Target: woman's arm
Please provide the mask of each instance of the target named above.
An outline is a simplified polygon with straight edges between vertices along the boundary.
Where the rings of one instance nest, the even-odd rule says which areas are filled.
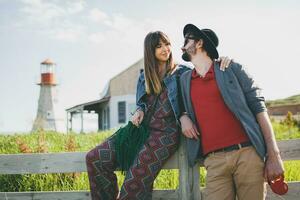
[[[142,100],[144,99],[140,97],[143,95],[141,94],[145,92],[142,86],[142,84],[144,84],[143,78],[144,74],[145,73],[141,72],[137,83],[136,92],[136,106],[137,108],[133,115],[131,120],[134,125],[139,126],[139,125],[143,120],[145,110],[146,106],[146,103]]]

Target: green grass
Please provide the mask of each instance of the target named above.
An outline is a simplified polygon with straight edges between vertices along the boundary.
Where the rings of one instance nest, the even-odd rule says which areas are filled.
[[[44,135],[44,141],[43,145],[47,147],[48,152],[63,152],[68,151],[67,144],[71,137],[73,140],[73,150],[78,151],[88,151],[103,141],[113,133],[113,131],[106,131],[106,132],[83,134],[77,134],[73,133],[69,134],[65,134],[54,132],[45,132],[25,134],[5,135],[0,135],[0,154],[10,154],[21,153],[19,146],[16,142],[18,140],[25,144],[27,149],[33,152],[38,152],[39,141],[40,135]],[[89,190],[87,173],[70,173],[68,174],[37,174],[15,175],[0,175],[0,192],[15,191],[58,191],[81,190]],[[154,188],[159,189],[177,189],[179,182],[179,175],[178,170],[161,170],[154,183]],[[281,123],[273,122],[273,126],[277,140],[293,139],[300,138],[300,131],[297,126],[289,127]],[[287,181],[300,181],[300,161],[284,161],[285,171],[285,176]],[[204,168],[200,168],[200,174],[201,172],[200,180],[201,186],[204,186],[206,172]],[[117,174],[119,187],[122,184],[124,177],[119,171]]]
[[[300,102],[300,93],[299,95],[295,95],[284,99],[270,100],[266,102],[266,105],[269,106],[273,106],[286,105],[290,105],[299,104]]]
[[[300,160],[296,160],[298,161],[284,161],[285,175],[285,180],[289,182],[296,181],[300,181]]]
[[[289,127],[286,125],[282,123],[274,123],[273,121],[273,128],[275,133],[276,139],[277,140],[282,140],[295,139],[300,138],[300,132],[298,127],[297,126],[293,126]]]

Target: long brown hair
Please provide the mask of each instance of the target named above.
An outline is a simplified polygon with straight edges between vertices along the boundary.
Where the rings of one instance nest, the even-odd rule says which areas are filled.
[[[170,43],[170,41],[166,34],[160,31],[155,31],[157,32],[151,32],[146,35],[144,42],[144,63],[145,81],[146,93],[149,94],[157,94],[161,93],[162,89],[162,85],[159,74],[159,70],[158,61],[155,56],[155,52],[156,48],[159,44],[160,40],[164,43]],[[173,60],[172,53],[170,53],[170,56],[167,62],[167,66],[166,72],[170,73],[175,66]]]

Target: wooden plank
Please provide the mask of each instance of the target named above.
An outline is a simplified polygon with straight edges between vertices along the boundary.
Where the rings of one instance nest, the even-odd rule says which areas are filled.
[[[179,174],[179,199],[184,200],[191,200],[192,196],[191,189],[191,182],[190,184],[189,179],[191,172],[191,171],[188,165],[188,162],[186,154],[187,153],[186,144],[186,139],[183,138],[183,135],[181,138],[182,143],[179,148],[178,153],[178,162],[180,171]]]
[[[86,172],[86,168],[85,159],[86,152],[69,152],[65,153],[57,153],[23,154],[0,154],[0,174],[34,174],[57,173],[83,172]],[[170,159],[164,167],[164,169],[173,169],[178,168],[177,157],[176,152]]]
[[[0,200],[63,200],[91,200],[90,194],[89,191],[65,191],[63,192],[0,192]],[[153,200],[177,200],[178,198],[178,192],[175,190],[155,190],[153,193]]]
[[[86,171],[85,161],[85,152],[74,152],[70,153],[54,153],[32,154],[22,154],[0,155],[0,174],[39,174],[48,173],[81,172]]]
[[[63,200],[90,200],[90,193],[87,191],[67,191],[65,192],[0,192],[0,200]],[[286,195],[280,196],[275,194],[268,189],[267,197],[266,200],[283,200],[281,199],[290,200],[296,200],[300,199],[300,182],[289,182],[289,191]],[[178,191],[174,190],[154,190],[153,195],[153,200],[173,200],[178,199]],[[204,190],[201,188],[202,195]]]
[[[196,164],[193,168],[189,167],[187,157],[187,152],[186,141],[187,141],[182,135],[181,139],[182,143],[178,151],[178,164],[180,169],[179,178],[179,199],[184,200],[195,200],[193,199],[201,200],[201,196],[199,183],[200,177],[200,169],[199,164]]]
[[[272,192],[269,186],[267,184],[267,193],[266,200],[299,200],[300,198],[300,182],[288,182],[289,190],[287,194],[281,196],[276,194]],[[203,199],[204,198],[204,194],[205,188],[201,188],[201,194]]]
[[[86,172],[85,157],[86,152],[69,152],[67,153],[58,153],[24,154],[0,154],[0,174],[34,174],[55,173]],[[300,160],[300,139],[293,140],[289,140],[279,141],[278,143],[281,153],[283,160]],[[178,160],[178,152],[176,152],[165,165],[162,169],[179,169]],[[200,163],[200,166],[203,166],[203,163]],[[185,156],[186,154],[181,155]]]
[[[154,190],[153,194],[153,198],[151,199],[156,200],[178,200],[178,190]]]
[[[91,200],[90,195],[91,194],[87,191],[68,191],[64,192],[5,192],[7,193],[1,192],[0,195],[0,200]]]

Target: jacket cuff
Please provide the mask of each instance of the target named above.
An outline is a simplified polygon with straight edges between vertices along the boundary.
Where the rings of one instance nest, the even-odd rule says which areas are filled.
[[[145,108],[142,106],[137,106],[136,110],[134,111],[137,112],[139,110],[143,111],[145,114]]]
[[[253,112],[255,113],[253,113],[255,116],[260,113],[263,112],[267,112],[267,108],[264,102],[258,102],[255,107],[255,109],[253,109]]]

